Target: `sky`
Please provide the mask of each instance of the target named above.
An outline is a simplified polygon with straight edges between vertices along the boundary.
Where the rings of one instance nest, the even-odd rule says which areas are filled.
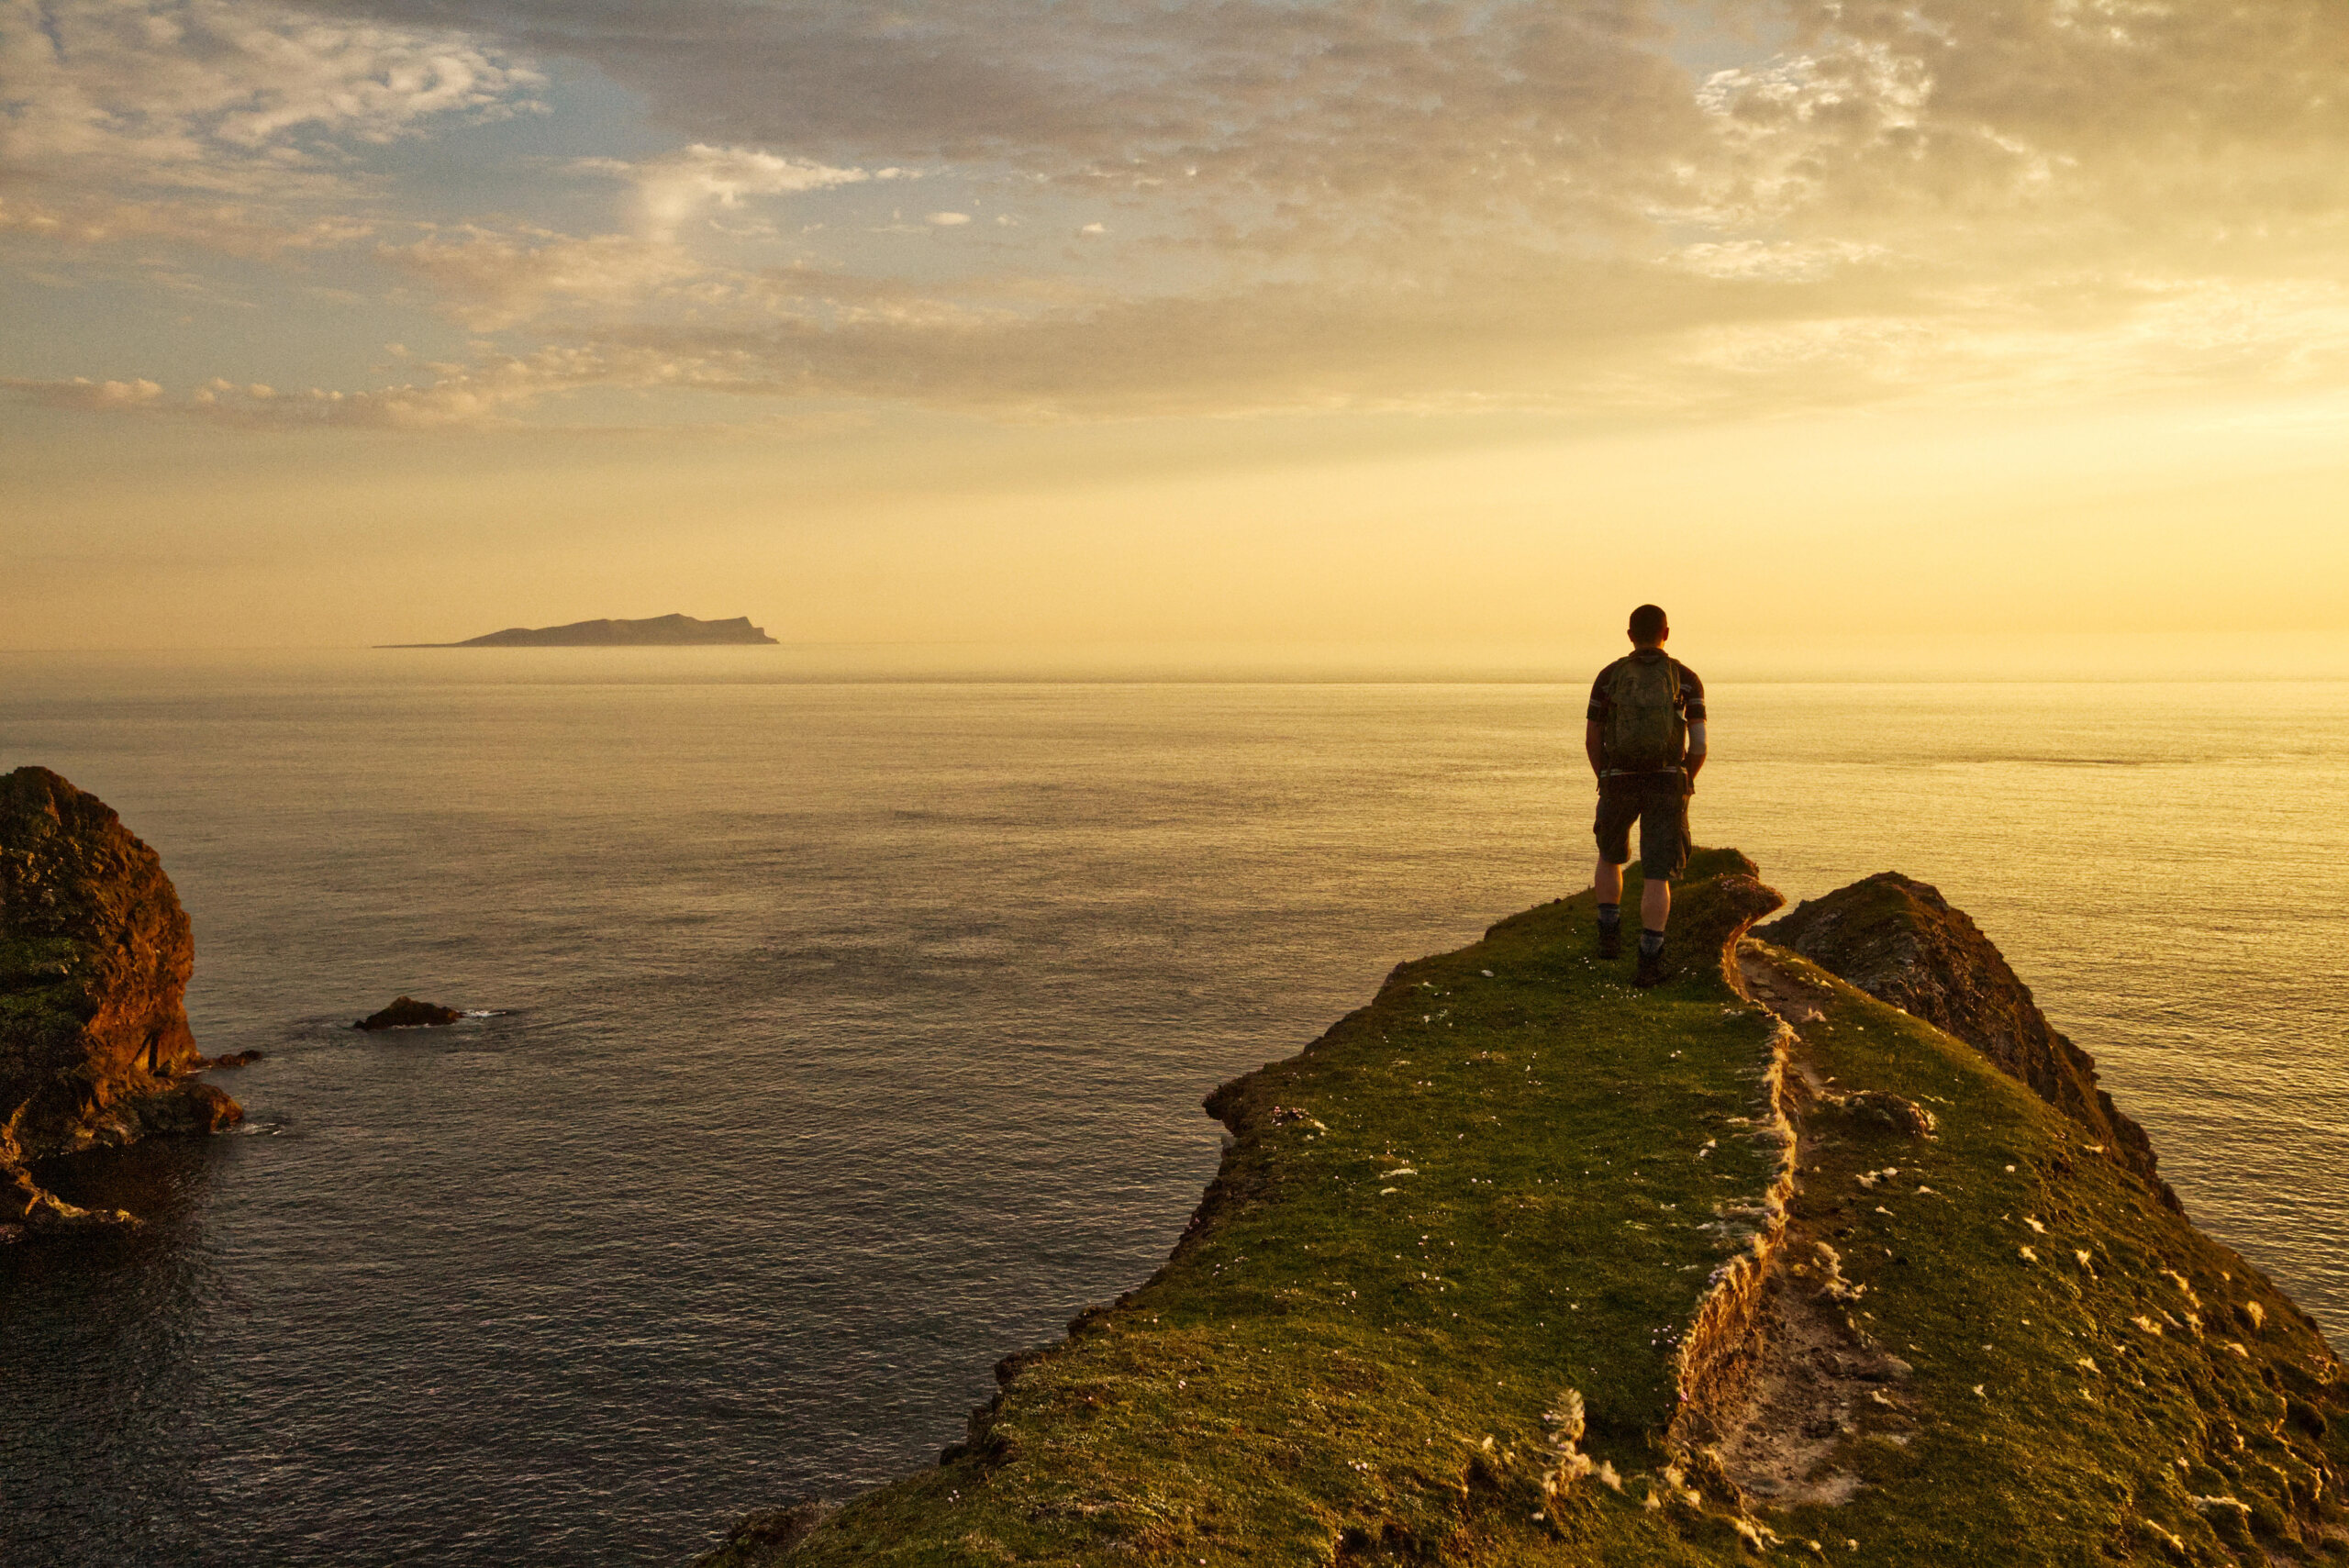
[[[1901,657],[1919,666],[2349,675],[2349,17],[2338,0],[972,0],[896,6],[815,0],[0,0],[0,648],[356,647],[612,615],[749,615],[786,642],[990,649],[1530,671],[1650,599],[1672,609],[1677,640],[1754,673]]]

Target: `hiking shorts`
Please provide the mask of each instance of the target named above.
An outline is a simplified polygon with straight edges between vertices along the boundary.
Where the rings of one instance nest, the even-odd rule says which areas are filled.
[[[1692,849],[1687,813],[1687,796],[1680,773],[1602,781],[1594,829],[1600,859],[1613,865],[1628,862],[1630,830],[1636,820],[1641,829],[1640,859],[1644,878],[1675,880],[1685,873]]]

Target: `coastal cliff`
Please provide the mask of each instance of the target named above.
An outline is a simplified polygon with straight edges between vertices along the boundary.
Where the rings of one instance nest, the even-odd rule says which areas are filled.
[[[1758,933],[1865,992],[1964,1040],[2096,1135],[2120,1162],[2137,1173],[2174,1208],[2178,1200],[2160,1176],[2150,1139],[2099,1086],[2093,1057],[2051,1026],[2028,988],[1967,915],[1951,906],[1937,889],[1893,872],[1880,873],[1817,900],[1808,900]]]
[[[155,852],[125,828],[112,808],[45,768],[22,767],[0,778],[0,1224],[43,1230],[128,1217],[88,1215],[42,1192],[26,1171],[31,1161],[94,1147],[124,1145],[151,1132],[217,1131],[242,1118],[233,1099],[189,1075],[206,1066],[188,1027],[183,995],[195,962],[191,925]]]
[[[2340,1479],[2349,1462],[2349,1387],[2316,1327],[2242,1257],[2191,1228],[2112,1129],[2110,1103],[2048,1096],[2013,1063],[1747,929],[1781,901],[1734,851],[1700,851],[1675,908],[1675,978],[1650,992],[1593,952],[1588,894],[1511,917],[1470,948],[1398,967],[1375,997],[1298,1054],[1222,1086],[1207,1103],[1233,1133],[1219,1173],[1167,1263],[1133,1293],[1079,1315],[1061,1342],[1005,1359],[996,1394],[934,1466],[835,1508],[809,1502],[749,1518],[703,1564],[1169,1563],[1726,1564],[1761,1553],[1897,1564],[2258,1563],[2349,1557]],[[1941,951],[1943,990],[1988,998],[2005,983],[1971,947]],[[1835,922],[1860,948],[1898,901],[1853,899]]]

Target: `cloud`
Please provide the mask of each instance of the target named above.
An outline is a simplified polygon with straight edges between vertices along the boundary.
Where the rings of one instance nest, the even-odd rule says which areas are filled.
[[[323,20],[243,0],[61,0],[70,49],[8,32],[6,156],[46,171],[111,157],[146,178],[278,195],[336,172],[330,150],[511,110],[534,90],[533,59],[580,59],[640,97],[677,150],[569,166],[624,182],[629,200],[607,221],[438,212],[422,235],[362,214],[304,244],[364,250],[418,295],[483,333],[544,328],[419,386],[358,392],[308,419],[460,426],[524,416],[584,385],[903,401],[1025,418],[1336,407],[1540,407],[1676,418],[1877,400],[2130,397],[2148,388],[2302,383],[2349,374],[2342,351],[2349,256],[2349,10],[2335,0],[2269,0],[2252,10],[2145,0],[1586,0],[1566,8],[1541,0],[1093,0],[1079,8],[990,0],[910,10],[797,0],[338,0]],[[264,254],[265,198],[150,200],[121,173],[99,207],[0,206],[15,233],[134,234]],[[956,209],[810,240],[745,209],[911,177],[952,180]],[[317,399],[215,395],[215,416],[284,422]],[[968,225],[973,209],[997,220],[910,259],[908,234]]]
[[[250,429],[292,430],[349,428],[409,431],[476,430],[511,426],[515,415],[551,395],[592,385],[656,379],[651,367],[639,363],[617,374],[600,356],[551,349],[528,357],[497,356],[477,366],[439,365],[437,379],[359,393],[317,388],[288,392],[262,384],[239,384],[217,377],[175,399],[154,381],[117,382],[4,380],[0,386],[41,406],[83,411],[185,418]]]
[[[354,393],[315,388],[286,394],[266,385],[237,385],[219,378],[199,387],[181,404],[150,404],[156,413],[173,413],[248,428],[273,429],[356,428],[410,431],[492,428],[513,423],[515,415],[552,393],[584,384],[576,375],[566,376],[560,362],[502,359],[476,368],[447,367],[448,373],[432,382]]]
[[[406,244],[383,244],[378,257],[431,286],[451,314],[478,331],[493,331],[535,317],[551,304],[584,303],[641,308],[666,289],[700,275],[705,269],[674,243],[624,235],[577,238],[544,230],[499,231],[468,227]]]
[[[1885,246],[1837,239],[1797,240],[1738,239],[1722,241],[1702,241],[1684,246],[1667,259],[1669,263],[1707,276],[1769,281],[1815,281],[1852,267],[1894,260]]]
[[[0,233],[16,233],[54,243],[84,246],[170,242],[239,257],[268,259],[296,252],[324,251],[357,245],[373,235],[375,226],[364,219],[343,216],[296,217],[251,204],[179,199],[115,200],[95,195],[68,195],[61,202],[0,198]]]
[[[404,24],[458,25],[525,51],[583,58],[650,101],[663,122],[704,143],[784,149],[836,165],[953,165],[1179,206],[1260,243],[1415,220],[1435,206],[1455,219],[1578,214],[1635,218],[1626,195],[1673,183],[1672,161],[1704,132],[1685,72],[1665,54],[1666,30],[1646,0],[1594,0],[1568,10],[1546,5],[1379,0],[1307,7],[1277,0],[1168,5],[1108,0],[1075,11],[996,0],[912,12],[794,0],[747,7],[712,0],[670,0],[647,28],[643,7],[603,0],[562,7],[480,0],[384,0],[365,11]]]
[[[629,0],[344,0],[347,9],[412,26],[458,27],[514,50],[584,59],[647,98],[662,122],[704,143],[774,148],[840,165],[954,164],[1129,197],[1162,216],[1185,215],[1211,245],[1392,246],[1404,261],[1444,242],[1480,243],[1496,232],[1562,245],[1635,243],[1656,224],[1853,226],[1865,229],[1990,218],[2007,240],[2048,220],[2065,237],[2118,221],[2138,239],[2188,229],[2211,208],[2340,207],[2349,166],[2336,155],[2349,128],[2349,14],[2332,0],[2272,0],[2254,9],[2135,0],[1737,0],[1668,6],[1657,0],[1366,0],[1305,7],[1286,0],[1101,0],[1078,9],[991,0],[914,11],[812,0],[665,0],[652,7]],[[1744,61],[1698,77],[1679,61],[1692,45],[1717,55],[1743,37]]]
[[[434,233],[414,242],[379,244],[377,257],[428,285],[444,311],[477,331],[494,331],[554,314],[596,327],[653,317],[668,305],[706,318],[756,325],[780,318],[838,320],[870,316],[909,321],[967,321],[988,313],[971,304],[932,295],[901,280],[798,266],[754,270],[712,262],[678,240],[626,234],[577,237],[543,229],[498,230],[471,226]]]
[[[0,379],[1,385],[43,406],[88,412],[125,412],[153,406],[163,395],[161,385],[150,380],[93,382],[87,378],[77,377],[67,380]]]
[[[1899,404],[2066,409],[2122,385],[2142,395],[2200,384],[2325,386],[2349,378],[2349,286],[2144,287],[2124,306],[2092,282],[2026,306],[1996,293],[1953,298],[1889,272],[1861,289],[1835,280],[1679,272],[1664,282],[1642,267],[1522,256],[1516,268],[1430,287],[1331,294],[1308,284],[1267,284],[1212,299],[1162,298],[1021,313],[942,310],[913,290],[858,296],[852,280],[777,278],[765,318],[720,327],[687,322],[601,328],[569,344],[428,368],[431,379],[371,390],[285,392],[217,380],[179,399],[147,383],[8,383],[21,396],[85,411],[195,417],[247,428],[459,431],[508,428],[590,388],[823,404],[891,402],[1020,420],[1341,409],[1462,413],[1511,408],[1612,418],[1708,419]]]
[[[473,39],[440,29],[328,19],[263,0],[0,0],[0,166],[54,178],[72,170],[132,183],[283,192],[299,172],[326,170],[326,141],[385,142],[438,117],[511,113],[541,79]]]
[[[644,230],[655,239],[674,239],[684,225],[712,208],[737,208],[746,196],[796,195],[880,179],[910,178],[909,172],[892,167],[874,172],[854,168],[837,168],[751,149],[696,144],[668,157],[631,163],[614,161],[593,161],[583,167],[627,179],[636,185]]]
[[[2324,0],[2281,0],[2252,9],[2126,0],[2037,0],[1997,7],[1974,1],[1794,0],[1773,9],[1791,25],[1800,43],[1765,62],[1716,74],[1699,93],[1704,108],[1728,134],[1713,179],[1746,195],[1744,211],[1854,239],[1924,231],[1969,258],[2009,261],[2061,250],[2207,261],[2219,230],[2250,219],[2288,248],[2337,224],[2349,200],[2349,164],[2336,156],[2349,126],[2349,12]]]

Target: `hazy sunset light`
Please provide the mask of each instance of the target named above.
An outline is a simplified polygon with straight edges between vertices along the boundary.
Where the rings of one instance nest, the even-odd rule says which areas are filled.
[[[368,644],[608,615],[751,615],[785,641],[1376,650],[1497,669],[1542,658],[1583,606],[1662,596],[1723,656],[1765,672],[1792,628],[1854,648],[1909,641],[1960,667],[1966,638],[2106,637],[2095,667],[2254,668],[2224,646],[2255,631],[2337,673],[2349,618],[2349,12],[2329,0],[2240,6],[2136,0],[1234,4],[534,4],[528,0],[8,0],[0,10],[0,261],[7,549],[0,641],[16,648]]]
[[[1760,1560],[1941,1568],[2349,1560],[2349,0],[0,0],[0,1568],[874,1568],[1744,1567]]]

